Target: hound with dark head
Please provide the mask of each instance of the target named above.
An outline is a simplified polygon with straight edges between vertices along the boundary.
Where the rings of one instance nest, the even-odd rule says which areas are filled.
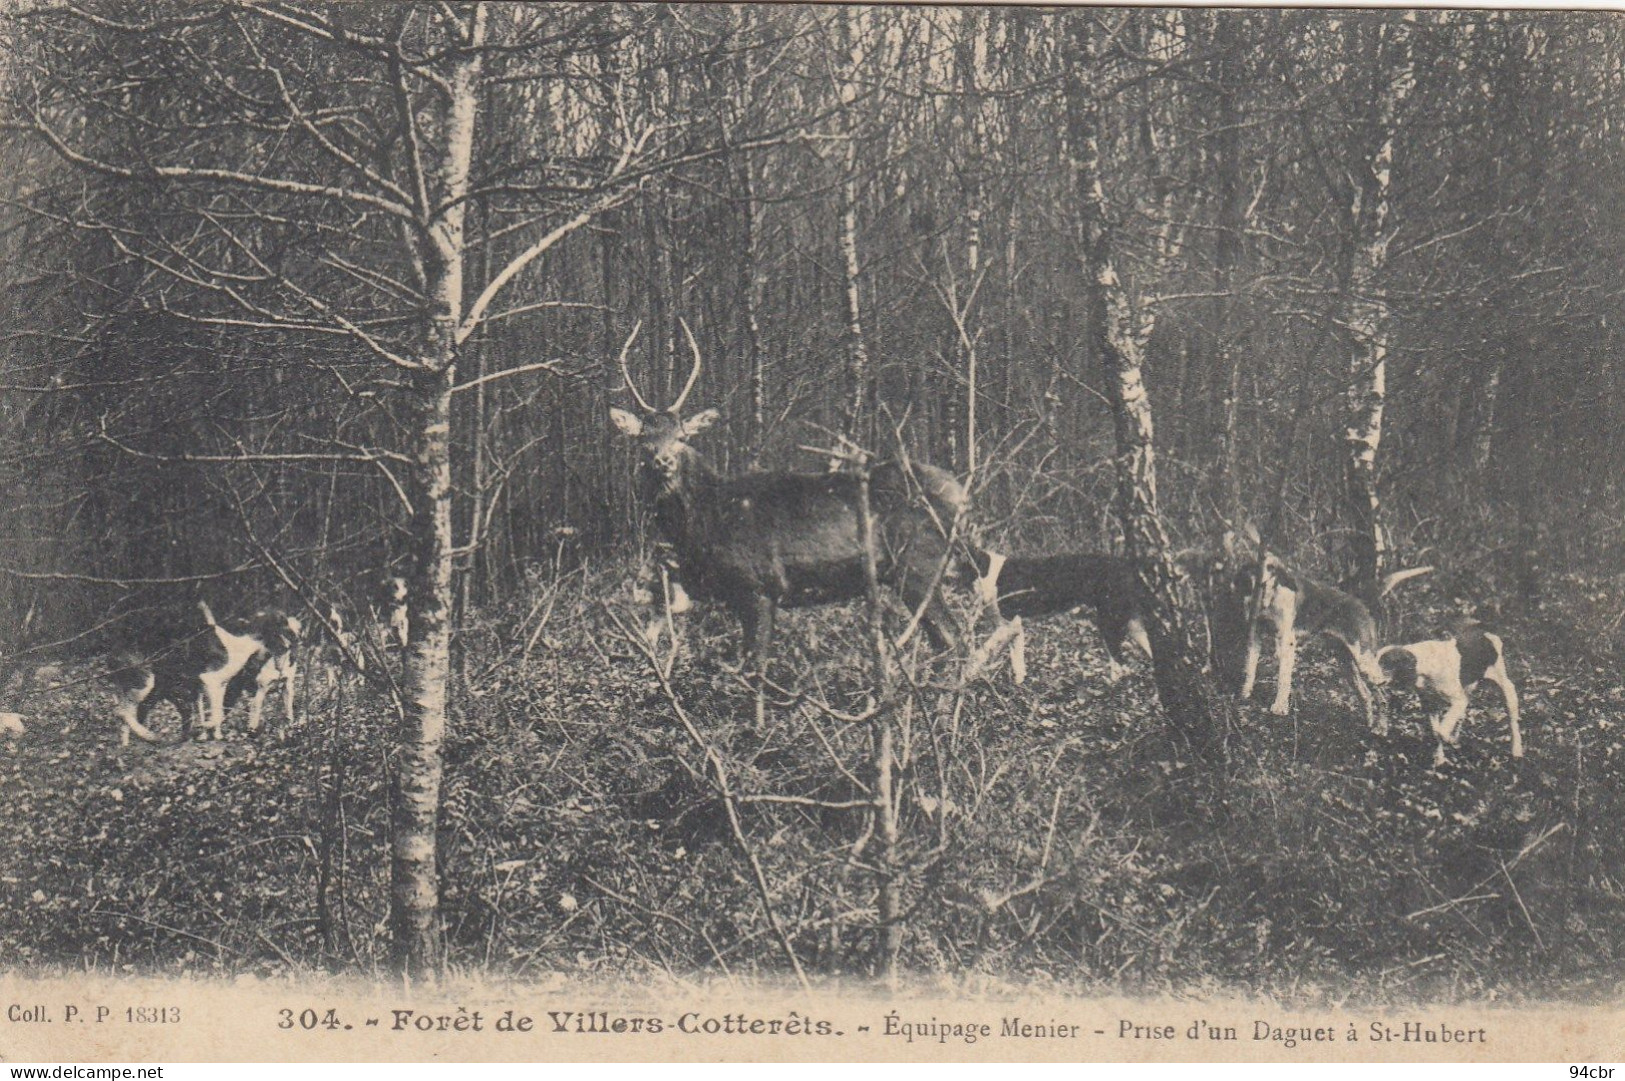
[[[115,656],[110,676],[115,689],[116,713],[125,726],[120,731],[120,745],[127,745],[131,734],[151,743],[159,739],[145,723],[152,708],[164,700],[174,704],[182,719],[206,737],[221,739],[225,709],[245,693],[251,694],[248,731],[258,731],[268,690],[280,681],[283,685],[288,724],[293,720],[293,683],[296,672],[295,650],[303,629],[299,619],[273,609],[262,609],[245,618],[217,621],[207,604],[199,602],[200,620],[160,614],[134,628],[132,644]]]
[[[1498,635],[1484,631],[1475,622],[1461,624],[1451,637],[1386,647],[1376,655],[1384,682],[1417,690],[1429,714],[1429,724],[1438,741],[1433,764],[1442,765],[1446,760],[1446,746],[1457,746],[1468,708],[1470,692],[1484,680],[1498,686],[1508,713],[1511,738],[1511,756],[1517,758],[1523,757],[1518,694],[1507,672],[1503,640]]]
[[[674,551],[668,542],[661,541],[654,552],[641,565],[632,585],[631,598],[637,605],[656,608],[657,613],[645,623],[643,637],[652,649],[658,644],[661,634],[669,628],[675,629],[672,619],[691,610],[692,602],[681,580],[681,574]]]
[[[1365,712],[1368,726],[1374,731],[1385,731],[1386,723],[1378,714],[1368,682],[1381,683],[1384,677],[1376,663],[1377,637],[1375,620],[1365,604],[1348,593],[1298,573],[1268,551],[1238,574],[1237,587],[1249,600],[1248,633],[1241,698],[1251,697],[1260,654],[1260,630],[1267,623],[1275,633],[1278,670],[1276,694],[1269,711],[1280,717],[1289,713],[1298,641],[1321,634],[1342,644],[1345,669]],[[1426,566],[1388,574],[1379,592],[1384,595],[1400,582],[1431,570]]]
[[[298,673],[298,651],[304,631],[303,621],[279,609],[267,608],[258,610],[245,617],[228,618],[222,627],[226,632],[258,641],[262,647],[228,684],[223,706],[230,708],[242,694],[251,694],[248,729],[250,733],[258,732],[268,691],[281,684],[285,723],[280,733],[285,737],[291,730],[295,720],[295,683]]]
[[[861,522],[861,479],[849,473],[760,472],[726,479],[688,442],[719,419],[715,409],[684,418],[680,412],[701,371],[701,355],[687,325],[682,326],[695,360],[684,388],[670,407],[656,411],[639,393],[625,363],[639,329],[635,327],[619,354],[622,373],[640,412],[610,409],[611,421],[621,433],[638,441],[659,531],[672,548],[684,587],[696,598],[719,600],[737,616],[744,631],[746,657],[760,670],[766,665],[777,608],[813,606],[862,598],[866,590]],[[913,476],[894,464],[874,468],[869,483],[877,575],[913,609],[921,610],[923,627],[939,650],[955,647],[957,630],[936,586],[949,555],[949,532],[964,491],[942,471],[917,466]],[[912,497],[911,489],[922,475],[929,507]]]
[[[1121,647],[1125,641],[1134,643],[1148,658],[1153,655],[1146,629],[1147,607],[1143,588],[1131,563],[1125,558],[1102,554],[1065,554],[1035,557],[1009,557],[972,548],[972,559],[978,576],[976,588],[983,603],[995,608],[1000,618],[1039,618],[1087,609],[1101,635],[1109,660],[1109,679],[1115,685],[1126,671]],[[1017,683],[1024,677],[1024,644],[1019,637],[1011,652]]]
[[[318,684],[326,695],[331,695],[342,685],[349,685],[359,678],[366,678],[369,662],[368,651],[361,635],[351,628],[339,605],[329,604],[325,618],[318,622],[315,641],[306,654],[307,688]]]

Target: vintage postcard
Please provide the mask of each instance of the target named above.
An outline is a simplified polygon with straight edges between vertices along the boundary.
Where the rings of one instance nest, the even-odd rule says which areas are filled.
[[[932,5],[16,0],[0,9],[0,426],[0,1060],[13,1063],[480,1060],[1562,1062],[1592,1081],[1621,1059],[1625,949],[1625,342],[1625,24],[1615,12]]]

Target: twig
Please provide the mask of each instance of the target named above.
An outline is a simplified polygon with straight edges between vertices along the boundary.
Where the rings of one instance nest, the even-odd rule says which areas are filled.
[[[134,920],[160,930],[198,941],[223,952],[243,957],[242,952],[211,938],[175,927],[132,913],[104,910],[103,914],[114,918]]]
[[[1413,912],[1403,917],[1408,920],[1424,915],[1450,908],[1456,905],[1470,901],[1491,899],[1500,895],[1494,893],[1480,894],[1475,892],[1484,888],[1499,874],[1507,877],[1511,882],[1508,872],[1515,867],[1528,855],[1543,844],[1557,832],[1565,827],[1566,822],[1558,822],[1524,847],[1509,863],[1503,862],[1497,872],[1493,872],[1470,888],[1467,894],[1441,904]]]
[[[790,941],[772,906],[771,893],[762,867],[744,834],[738,811],[738,802],[732,792],[725,766],[720,756],[697,729],[677,696],[659,662],[647,644],[624,624],[615,612],[606,605],[605,611],[627,643],[643,657],[659,683],[663,696],[691,740],[704,753],[713,775],[713,784],[724,803],[734,840],[749,863],[766,918],[804,990],[811,990],[810,983]]]
[[[657,919],[668,921],[691,934],[695,934],[704,941],[725,977],[732,979],[732,974],[721,952],[703,927],[696,927],[681,918],[648,906],[607,886],[588,875],[583,875],[583,881],[619,902]]]
[[[1507,882],[1514,898],[1528,925],[1535,939],[1539,949],[1544,950],[1544,943],[1527,908],[1524,903],[1505,862],[1501,861],[1500,866],[1501,873]]]
[[[1047,864],[1050,858],[1055,833],[1057,826],[1059,808],[1064,788],[1058,786],[1053,797],[1050,819],[1038,870],[1029,882],[999,896],[982,895],[981,900],[989,912],[995,912],[1013,899],[1037,891],[1047,882]]]

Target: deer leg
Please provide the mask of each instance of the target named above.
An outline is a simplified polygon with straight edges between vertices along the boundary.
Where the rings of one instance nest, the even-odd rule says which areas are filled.
[[[745,605],[741,606],[739,612],[744,634],[744,651],[743,664],[749,673],[765,676],[773,637],[776,605],[772,598],[762,595],[755,595],[748,599]]]
[[[766,680],[776,607],[775,602],[765,595],[753,595],[738,609],[744,632],[744,655],[742,665],[747,677],[754,685],[753,708],[755,725],[758,731],[766,727]]]
[[[943,602],[940,590],[926,593],[936,576],[936,561],[921,559],[922,552],[910,551],[898,558],[896,588],[911,613],[922,610],[921,622],[935,649],[941,653],[958,649],[959,634],[956,622]]]
[[[1127,622],[1103,611],[1097,615],[1098,626],[1104,647],[1108,657],[1108,683],[1115,685],[1126,675],[1127,669],[1122,660],[1120,645],[1127,633]]]
[[[953,625],[953,619],[939,597],[932,597],[921,620],[937,652],[948,652],[957,649],[957,635],[950,629]]]

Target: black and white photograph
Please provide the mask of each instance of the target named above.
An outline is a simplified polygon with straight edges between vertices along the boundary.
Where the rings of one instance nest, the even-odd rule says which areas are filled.
[[[1625,935],[1625,19],[1589,10],[233,0],[6,0],[0,7],[0,916],[0,1058],[47,1061],[326,1058],[890,1059],[1620,1061]]]

